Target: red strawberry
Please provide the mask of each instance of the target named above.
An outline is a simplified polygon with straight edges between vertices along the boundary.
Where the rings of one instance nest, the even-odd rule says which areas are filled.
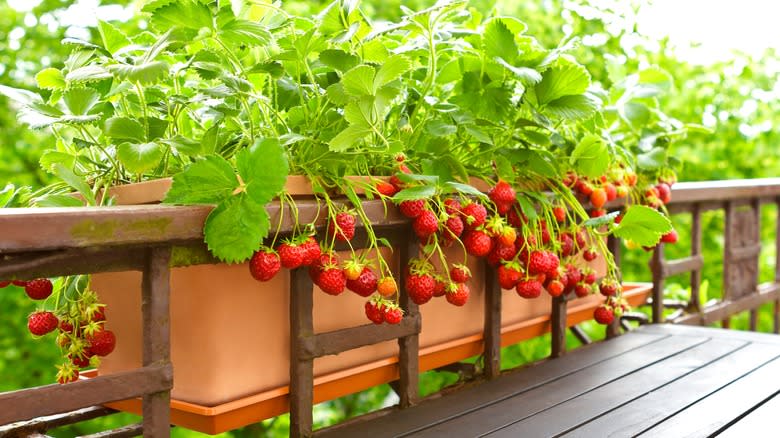
[[[566,286],[570,288],[574,288],[582,279],[582,271],[577,267],[572,264],[569,264],[566,266],[567,282]]]
[[[277,252],[279,256],[281,265],[288,269],[294,269],[302,266],[307,254],[306,248],[292,243],[284,242],[277,247]]]
[[[590,285],[594,284],[597,278],[596,277],[596,273],[592,271],[586,274],[583,280],[585,283]]]
[[[437,232],[439,227],[438,220],[434,212],[425,209],[413,222],[413,229],[418,238],[425,243],[429,237]]]
[[[433,294],[433,297],[440,297],[445,295],[447,287],[447,284],[442,277],[437,275],[435,278],[436,283]]]
[[[61,332],[68,333],[72,333],[74,328],[74,326],[69,322],[65,320],[61,320],[59,324],[59,328]]]
[[[327,267],[319,275],[316,283],[319,288],[326,293],[334,296],[342,293],[346,286],[347,281],[343,271],[336,267]]]
[[[514,204],[498,202],[500,203],[495,203],[496,209],[499,215],[504,215],[508,214],[511,210]]]
[[[660,183],[655,186],[658,197],[663,204],[666,204],[670,202],[672,197],[671,194],[671,190],[668,184],[664,183]]]
[[[579,191],[582,195],[586,196],[590,196],[592,194],[593,190],[593,186],[589,183],[586,181],[582,180],[578,180],[575,186],[576,190]]]
[[[116,338],[113,332],[109,330],[101,329],[86,337],[86,339],[89,343],[89,351],[91,355],[106,356],[114,350],[116,342]]]
[[[606,280],[599,285],[599,290],[601,294],[608,297],[615,296],[618,290],[618,284],[610,280]]]
[[[381,324],[384,322],[383,311],[383,306],[381,302],[372,300],[370,300],[365,303],[365,314],[369,320],[376,324]]]
[[[396,186],[389,182],[383,181],[378,181],[375,186],[377,192],[382,195],[391,197],[395,195],[399,190]]]
[[[11,282],[14,286],[21,287],[25,287],[27,283],[27,281],[21,280],[12,280]]]
[[[601,324],[607,325],[612,323],[614,319],[614,312],[612,308],[606,305],[601,305],[594,310],[594,317],[595,321]]]
[[[586,246],[587,240],[587,234],[585,230],[584,229],[580,229],[576,231],[575,236],[575,240],[577,244],[578,247],[582,248]]]
[[[42,336],[56,329],[59,324],[57,317],[52,312],[44,311],[38,311],[29,315],[28,320],[28,329],[33,335]]]
[[[585,250],[582,255],[584,259],[585,260],[589,262],[594,260],[596,259],[598,255],[596,251],[590,250]]]
[[[498,244],[494,244],[492,251],[488,255],[487,260],[490,265],[496,267],[503,261],[508,261],[513,259],[517,253],[517,248],[513,245],[507,245]]]
[[[590,201],[592,205],[595,209],[601,209],[607,201],[607,196],[606,191],[602,188],[595,188],[590,195]]]
[[[566,209],[562,206],[557,206],[553,208],[553,214],[557,222],[562,223],[565,221],[566,217]]]
[[[462,234],[464,230],[464,225],[462,220],[459,216],[455,215],[451,215],[447,220],[444,226],[444,237],[447,239],[452,239],[459,238]]]
[[[581,298],[590,295],[592,291],[591,287],[585,284],[581,283],[577,284],[574,290],[576,295],[576,296]]]
[[[399,324],[403,317],[403,312],[395,303],[390,305],[385,305],[383,309],[382,316],[385,323],[392,324]]]
[[[376,274],[368,267],[364,267],[357,279],[353,280],[346,280],[346,287],[360,296],[367,297],[377,291],[378,281]]]
[[[470,203],[462,208],[462,212],[466,227],[469,229],[473,229],[477,228],[482,225],[485,221],[487,217],[487,211],[484,206],[478,203]]]
[[[522,216],[518,212],[517,208],[511,208],[507,215],[507,221],[510,225],[518,228],[522,228],[525,222],[524,216]]]
[[[603,187],[606,194],[606,199],[607,201],[611,201],[617,198],[617,191],[616,186],[610,183],[606,183]]]
[[[338,259],[334,253],[322,253],[318,261],[312,264],[309,268],[309,275],[312,281],[316,284],[318,281],[319,276],[323,270],[327,267],[338,266]]]
[[[79,355],[69,354],[68,357],[73,365],[78,368],[87,368],[90,364],[90,358],[85,355]]]
[[[672,229],[672,230],[665,234],[661,237],[661,242],[672,244],[675,244],[678,240],[679,236],[676,230]]]
[[[451,267],[450,273],[450,278],[456,283],[465,283],[470,280],[471,276],[471,272],[467,266],[462,264],[456,264]]]
[[[452,284],[450,290],[447,291],[446,296],[446,300],[451,304],[458,306],[463,306],[468,300],[470,293],[468,286],[462,283],[460,284]]]
[[[637,182],[638,178],[637,174],[632,172],[630,172],[625,175],[624,180],[628,186],[635,186]]]
[[[329,224],[329,233],[336,236],[336,239],[342,241],[349,241],[354,237],[356,220],[355,216],[349,212],[339,212],[335,218],[335,222],[331,221]]]
[[[563,177],[562,182],[565,186],[570,188],[574,186],[578,180],[577,176],[574,172],[570,171]]]
[[[48,298],[51,295],[53,288],[52,284],[50,280],[46,278],[40,279],[35,279],[28,282],[25,286],[25,292],[31,299],[36,300],[40,300]]]
[[[321,253],[321,249],[319,244],[313,236],[309,236],[309,237],[301,246],[304,250],[304,256],[303,265],[308,266],[318,261],[320,257]]]
[[[425,200],[420,199],[418,200],[410,200],[402,201],[399,206],[401,213],[405,216],[409,218],[416,218],[422,214],[425,210]]]
[[[591,209],[589,213],[590,217],[592,218],[596,218],[605,216],[607,212],[603,209]]]
[[[9,280],[2,280],[4,281],[0,281],[0,288],[4,288],[10,285],[11,283],[11,281]]]
[[[510,184],[504,181],[499,181],[488,193],[489,198],[496,204],[507,204],[512,205],[516,200],[516,195],[515,191]]]
[[[384,297],[389,297],[393,295],[397,292],[397,285],[395,279],[389,276],[388,277],[384,277],[378,281],[377,288],[378,293]]]
[[[536,250],[538,251],[532,251],[529,258],[528,266],[528,270],[531,275],[544,274],[551,274],[559,268],[559,259],[554,253],[550,252]]]
[[[281,263],[279,255],[269,249],[255,252],[249,263],[249,270],[252,277],[259,281],[269,281],[278,273],[281,268]]]
[[[100,305],[92,312],[92,316],[90,320],[92,322],[101,322],[106,320],[105,311],[105,305]]]
[[[570,233],[566,232],[559,235],[560,248],[560,252],[562,257],[567,257],[573,254],[574,250],[574,240]]]
[[[502,289],[508,290],[514,288],[518,283],[522,277],[522,273],[516,263],[512,263],[499,266],[497,271],[498,277],[498,281]]]
[[[542,288],[542,284],[538,280],[534,279],[529,279],[525,280],[522,280],[517,283],[516,290],[519,296],[529,299],[538,298],[541,294]]]
[[[405,285],[408,294],[412,301],[419,305],[427,303],[433,296],[434,290],[436,286],[436,281],[430,274],[411,274],[406,277]]]
[[[558,297],[563,293],[564,289],[564,285],[561,281],[557,280],[553,280],[547,285],[546,289],[549,294],[553,297]]]
[[[484,231],[478,230],[473,230],[466,233],[463,239],[463,243],[468,253],[476,257],[483,257],[489,254],[493,246],[493,241]],[[477,204],[469,204],[473,206]]]
[[[453,198],[446,198],[444,204],[445,212],[449,215],[456,215],[460,214],[461,210],[461,204],[457,199]]]

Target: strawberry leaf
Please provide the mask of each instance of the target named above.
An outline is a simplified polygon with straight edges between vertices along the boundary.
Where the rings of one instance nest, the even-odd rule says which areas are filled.
[[[61,71],[55,68],[47,68],[36,74],[35,78],[39,88],[51,90],[63,90],[66,86],[65,79]]]
[[[672,230],[672,226],[670,220],[665,216],[656,210],[646,206],[638,205],[634,205],[629,207],[620,223],[611,231],[615,236],[630,240],[642,246],[653,246],[658,243],[662,235]]]
[[[600,137],[591,134],[584,137],[575,148],[570,158],[570,163],[574,166],[578,173],[590,177],[595,178],[605,173],[611,162],[611,157],[605,143]]]
[[[139,144],[129,143],[122,143],[117,148],[117,157],[122,164],[132,173],[139,174],[149,170],[157,166],[163,158],[163,151],[159,143],[152,142]]]
[[[436,192],[436,187],[432,185],[423,185],[404,189],[394,195],[392,199],[397,202],[399,201],[412,200],[423,199],[427,199],[433,196]]]
[[[221,260],[228,263],[237,263],[248,259],[260,246],[263,238],[267,235],[270,225],[269,217],[264,207],[256,202],[246,193],[240,193],[223,201],[209,214],[204,227],[205,242],[212,253]]]
[[[221,156],[211,155],[192,164],[183,171],[173,177],[173,183],[163,202],[170,204],[181,204],[185,205],[196,204],[216,204],[230,197],[232,193],[239,185],[232,166]]]
[[[258,139],[251,148],[241,150],[236,156],[236,166],[245,186],[246,193],[256,202],[262,205],[268,203],[280,192],[284,189],[289,167],[285,150],[277,139]]]

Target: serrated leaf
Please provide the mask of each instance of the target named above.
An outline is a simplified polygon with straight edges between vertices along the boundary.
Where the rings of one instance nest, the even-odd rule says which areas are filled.
[[[456,182],[452,181],[449,181],[444,183],[445,186],[451,188],[455,191],[469,196],[474,196],[482,198],[486,198],[487,196],[474,187],[470,185]]]
[[[597,178],[605,173],[611,162],[611,157],[605,142],[599,137],[591,134],[584,137],[575,148],[570,158],[570,164],[573,165],[579,174],[593,178]]]
[[[85,40],[70,37],[66,37],[61,40],[61,44],[65,45],[69,45],[76,46],[80,49],[87,49],[85,50],[77,50],[81,52],[97,51],[107,56],[111,56],[111,54],[102,47]],[[66,65],[68,64],[66,61]]]
[[[497,174],[500,179],[510,181],[514,180],[516,172],[514,171],[512,163],[505,156],[501,155],[495,155],[494,160],[495,165]]]
[[[131,44],[130,40],[116,27],[110,23],[98,19],[98,29],[103,43],[103,47],[108,51],[113,54],[119,50]]]
[[[544,105],[564,96],[583,94],[590,85],[590,76],[584,66],[570,62],[560,63],[544,72],[541,82],[536,85],[535,89],[538,102],[542,105]]]
[[[152,141],[151,143],[142,143],[138,144],[128,143],[122,143],[117,148],[117,157],[127,170],[135,174],[140,174],[157,166],[163,157],[163,151],[161,145]]]
[[[589,218],[589,219],[583,222],[583,226],[594,228],[598,228],[611,223],[615,221],[613,220],[622,212],[618,211],[614,211],[602,216],[593,218]]]
[[[120,140],[134,140],[141,143],[145,138],[144,129],[140,122],[126,117],[114,117],[106,120],[104,127],[104,134],[108,137]]]
[[[465,128],[466,132],[470,134],[472,138],[482,143],[493,145],[493,141],[491,137],[481,129],[479,127],[466,125]]]
[[[345,72],[358,65],[360,61],[358,57],[342,50],[334,49],[328,49],[319,53],[319,60],[325,65],[341,72]]]
[[[482,36],[482,42],[485,53],[489,59],[500,57],[505,58],[509,63],[513,63],[518,54],[518,48],[512,33],[502,19],[496,18],[490,21],[486,26]]]
[[[612,229],[612,233],[616,236],[624,239],[631,240],[641,246],[645,246],[652,247],[658,243],[663,234],[667,233],[673,229],[670,220],[665,216],[656,210],[646,206],[640,205],[633,205],[627,209],[620,223]]]
[[[247,193],[241,193],[227,199],[218,205],[209,215],[204,226],[204,239],[212,254],[222,261],[229,263],[238,263],[250,258],[260,246],[270,227],[269,217],[263,205],[256,203]]]
[[[431,121],[426,124],[425,129],[428,133],[435,137],[444,137],[452,135],[457,132],[457,127],[453,125],[442,120],[437,119]]]
[[[667,159],[667,154],[665,149],[660,147],[655,147],[646,153],[637,154],[637,164],[640,169],[651,170],[655,170],[665,166]]]
[[[257,140],[250,148],[244,148],[236,154],[236,166],[245,186],[245,191],[256,203],[263,204],[269,202],[280,192],[284,189],[289,169],[287,156],[284,148],[277,139],[266,138]]]
[[[370,96],[375,94],[374,82],[375,78],[375,69],[368,65],[360,65],[351,69],[344,74],[341,80],[343,86],[346,93],[355,97]]]
[[[41,156],[39,160],[39,164],[45,171],[53,172],[53,166],[58,163],[63,165],[68,168],[73,168],[75,161],[75,156],[71,154],[54,150],[46,150]]]
[[[87,115],[87,114],[95,105],[99,99],[99,95],[97,91],[91,88],[82,88],[71,88],[63,94],[63,100],[70,113],[77,116]]]
[[[532,221],[539,217],[533,202],[527,198],[525,194],[517,192],[516,198],[520,207],[522,213]]]
[[[239,184],[232,167],[222,156],[210,155],[205,158],[197,161],[188,166],[184,171],[174,175],[172,185],[165,198],[164,203],[189,205],[190,204],[217,204],[230,196]]]
[[[583,119],[589,117],[599,109],[599,102],[587,94],[569,95],[561,97],[550,102],[545,107],[545,112],[550,115],[559,118],[570,120],[574,120]]]
[[[412,66],[411,61],[406,57],[402,55],[393,55],[388,57],[376,73],[376,76],[374,82],[374,90],[384,86],[397,79],[410,70]]]
[[[138,65],[120,64],[109,65],[109,70],[121,79],[126,79],[132,82],[139,83],[143,85],[151,85],[158,82],[168,75],[169,65],[163,61],[151,61],[153,62],[143,63]]]
[[[523,82],[527,84],[536,84],[542,81],[542,74],[536,70],[531,68],[525,67],[517,67],[511,64],[501,57],[497,57],[495,60],[501,65],[510,71],[519,79]]]
[[[417,186],[404,189],[400,191],[393,196],[393,201],[398,202],[408,200],[427,199],[431,197],[436,194],[436,187],[432,185],[423,185],[421,186]]]
[[[367,136],[372,131],[367,126],[361,125],[350,125],[329,141],[329,149],[334,152],[342,152],[348,149]]]
[[[178,0],[173,2],[152,2],[143,7],[143,12],[151,12],[151,23],[158,29],[163,30],[167,30],[174,27],[197,30],[204,27],[209,28],[213,28],[212,16],[211,12],[207,6],[197,1],[189,0]]]
[[[177,135],[171,138],[161,140],[161,142],[170,146],[178,153],[192,157],[196,157],[204,155],[204,153],[201,147],[201,143],[187,137],[181,135]]]
[[[63,194],[48,194],[33,199],[32,204],[37,207],[79,207],[84,206],[84,201],[75,196]]]
[[[87,200],[88,204],[93,206],[97,204],[94,195],[91,190],[89,185],[84,178],[75,174],[71,169],[66,167],[61,163],[55,163],[51,168],[52,172],[69,186],[75,190]]]
[[[60,70],[55,68],[48,68],[37,73],[35,77],[38,87],[41,88],[51,90],[63,90],[66,86],[65,78]]]
[[[0,84],[0,93],[8,98],[24,105],[29,105],[33,103],[41,103],[42,101],[41,97],[37,94],[28,90],[17,88],[10,87]]]
[[[234,19],[225,24],[219,29],[218,34],[222,39],[236,46],[246,45],[249,46],[264,46],[268,45],[272,42],[273,38],[270,32],[261,24],[241,19]]]
[[[78,68],[68,72],[65,76],[66,81],[73,83],[92,82],[104,80],[112,77],[111,73],[102,67],[95,65],[91,65]]]

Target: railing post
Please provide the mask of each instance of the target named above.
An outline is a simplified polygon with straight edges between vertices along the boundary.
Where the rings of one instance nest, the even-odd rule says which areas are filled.
[[[610,235],[607,240],[607,245],[609,250],[612,254],[615,265],[620,268],[621,250],[620,243],[620,239],[612,235]],[[620,318],[616,318],[611,324],[607,325],[605,334],[607,339],[611,339],[620,335],[620,327],[621,323]],[[619,268],[618,271],[618,281],[622,284],[622,275]]]
[[[419,397],[419,335],[415,334],[398,338],[399,350],[399,407],[404,408],[414,405]],[[418,306],[410,298],[406,290],[407,265],[410,259],[417,254],[418,248],[417,243],[408,226],[401,235],[400,270],[399,301],[406,317],[411,317],[419,314]]]
[[[776,211],[776,245],[775,249],[776,259],[775,273],[774,280],[776,284],[780,284],[780,257],[776,255],[780,253],[780,197],[775,199]],[[774,333],[780,333],[780,300],[776,300],[774,303]]]
[[[501,320],[502,290],[498,281],[498,277],[497,270],[493,269],[485,262],[483,266],[485,277],[484,327],[483,333],[484,347],[484,369],[485,375],[488,379],[492,379],[500,375],[501,354]]]
[[[756,226],[754,231],[755,233],[755,240],[760,246],[761,242],[761,207],[760,200],[757,198],[751,202],[751,206],[755,215],[754,219]],[[758,308],[752,308],[749,312],[749,327],[750,331],[757,331],[758,313]],[[756,283],[757,285],[760,274],[758,264],[758,258],[756,258]],[[758,291],[754,290],[750,293],[755,293]]]
[[[663,309],[664,281],[665,279],[663,270],[664,258],[664,243],[659,243],[653,251],[650,267],[652,272],[653,283],[652,298],[652,319],[653,323],[664,323]]]
[[[567,302],[565,295],[552,298],[551,333],[551,357],[556,358],[565,354],[566,348],[567,316]]]
[[[142,280],[143,349],[143,366],[158,365],[170,365],[170,264],[171,247],[166,247],[148,249]],[[143,436],[158,437],[170,436],[170,388],[165,391],[146,395],[142,399],[143,421]]]
[[[309,437],[313,435],[313,357],[305,353],[304,343],[314,335],[313,322],[313,283],[305,269],[299,268],[291,271],[290,276],[290,392],[289,396],[290,404],[290,430],[289,435],[294,438]]]
[[[694,257],[702,254],[702,236],[701,213],[699,203],[692,205],[691,248],[691,255]],[[702,278],[702,269],[693,269],[690,274],[691,292],[689,299],[689,306],[690,310],[695,311],[701,315],[702,307],[705,303],[701,303],[699,299],[700,289]]]

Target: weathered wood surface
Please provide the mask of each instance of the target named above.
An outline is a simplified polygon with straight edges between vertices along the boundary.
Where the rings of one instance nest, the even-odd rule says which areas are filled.
[[[766,411],[778,403],[773,399],[780,391],[780,336],[709,328],[666,325],[644,326],[616,339],[584,347],[559,358],[546,361],[464,390],[420,403],[415,409],[395,411],[383,417],[337,429],[321,431],[321,436],[343,438],[369,436],[373,438],[406,436],[425,437],[611,436],[706,436],[735,427],[746,427],[768,421]]]

